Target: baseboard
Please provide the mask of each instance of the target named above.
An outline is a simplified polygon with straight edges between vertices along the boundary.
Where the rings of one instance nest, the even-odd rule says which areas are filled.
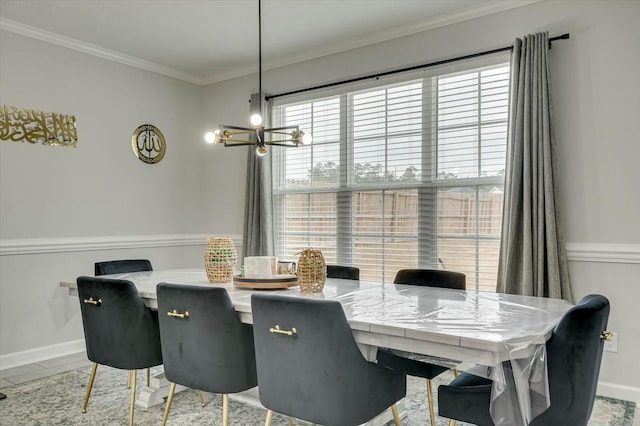
[[[52,345],[24,351],[0,355],[0,371],[29,364],[36,363],[55,358],[78,353],[85,351],[85,344],[84,339],[76,340]]]
[[[620,385],[613,383],[598,381],[597,394],[600,396],[635,402],[637,407],[640,407],[640,387],[636,387],[623,385]]]

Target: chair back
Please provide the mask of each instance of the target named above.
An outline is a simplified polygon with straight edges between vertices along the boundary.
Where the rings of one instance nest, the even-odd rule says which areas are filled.
[[[92,362],[117,368],[131,370],[152,367],[162,363],[157,313],[146,307],[134,284],[129,281],[94,277],[82,276],[77,278],[77,282],[87,355]]]
[[[310,422],[327,425],[356,425],[368,421],[403,397],[406,392],[406,377],[403,373],[384,368],[365,360],[357,346],[341,305],[335,301],[295,298],[270,294],[253,294],[251,298],[260,400],[267,409]]]
[[[359,280],[360,272],[359,268],[355,267],[335,265],[326,265],[327,269],[327,278],[335,278],[355,280]]]
[[[225,289],[220,287],[162,283],[157,285],[157,295],[160,330],[165,375],[169,381],[206,392],[225,394],[239,392],[257,386],[254,346],[252,327],[242,323]]]
[[[604,340],[601,336],[606,329],[610,310],[609,300],[601,295],[588,295],[566,313],[556,327],[552,336],[547,343],[547,352],[550,398],[551,404],[549,408],[529,423],[533,426],[539,426],[551,424],[561,424],[569,418],[574,425],[586,425],[593,409],[604,345]]]
[[[95,263],[95,276],[132,272],[147,271],[152,271],[153,269],[150,261],[146,259],[127,259],[123,260],[118,260],[98,262]]]
[[[462,290],[466,289],[466,278],[465,274],[447,270],[425,269],[402,269],[397,272],[394,281],[395,284],[403,284],[424,286],[431,287],[448,288]]]

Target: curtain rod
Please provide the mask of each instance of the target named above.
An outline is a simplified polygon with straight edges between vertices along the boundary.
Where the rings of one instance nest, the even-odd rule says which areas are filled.
[[[297,94],[320,89],[371,79],[383,77],[390,75],[426,68],[437,66],[459,61],[497,53],[505,51],[512,50],[513,45],[504,47],[475,53],[428,63],[385,72],[368,75],[316,86],[287,92],[269,96],[265,96],[265,100],[269,101],[273,99],[290,95]],[[570,33],[566,33],[559,36],[553,37],[549,39],[549,48],[551,48],[551,42],[558,40],[570,39]]]

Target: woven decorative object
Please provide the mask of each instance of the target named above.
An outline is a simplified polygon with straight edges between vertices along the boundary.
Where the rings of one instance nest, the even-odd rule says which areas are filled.
[[[301,252],[297,267],[297,274],[299,286],[302,292],[313,293],[322,292],[326,281],[327,270],[323,255],[319,250],[309,248]]]
[[[232,239],[227,237],[211,237],[209,241],[204,258],[205,268],[209,282],[212,283],[227,283],[232,281],[234,268],[237,262],[237,253]]]

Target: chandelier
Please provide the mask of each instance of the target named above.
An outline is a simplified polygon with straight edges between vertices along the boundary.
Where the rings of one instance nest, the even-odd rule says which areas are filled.
[[[311,143],[311,135],[305,133],[296,125],[273,128],[264,128],[263,122],[262,64],[261,19],[261,0],[258,0],[259,56],[259,93],[251,95],[250,106],[250,119],[251,127],[232,126],[223,124],[214,132],[207,132],[204,139],[208,143],[221,143],[226,147],[255,145],[257,154],[262,156],[268,152],[267,145],[290,147],[298,147],[299,145]]]

